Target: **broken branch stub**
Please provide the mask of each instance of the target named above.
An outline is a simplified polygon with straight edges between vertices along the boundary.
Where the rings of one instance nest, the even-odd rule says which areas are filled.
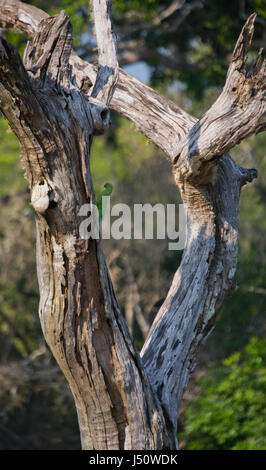
[[[98,67],[96,79],[90,95],[90,99],[92,114],[94,121],[95,135],[105,132],[103,131],[110,126],[111,122],[110,118],[109,105],[113,95],[118,78],[119,68],[117,56],[117,48],[115,35],[113,29],[111,15],[111,0],[102,1],[100,0],[95,0],[92,2],[95,26],[98,48]]]
[[[197,120],[178,106],[172,101],[164,97],[146,85],[133,78],[123,70],[119,69],[119,74],[118,79],[110,105],[110,108],[134,122],[137,128],[151,141],[165,152],[169,159],[174,158],[180,140],[186,135]],[[49,16],[40,9],[16,0],[2,0],[0,12],[0,24],[4,25],[13,25],[17,30],[26,32],[30,38],[37,29],[39,22]],[[97,70],[94,65],[87,62],[78,57],[76,53],[72,50],[70,61],[73,76],[75,76],[77,84],[82,92],[88,97],[91,95],[92,87],[96,80]]]
[[[35,77],[35,84],[42,88],[46,86],[52,88],[53,86],[62,88],[66,86],[66,90],[71,87],[70,78],[70,71],[69,60],[72,48],[72,27],[67,15],[63,11],[55,17],[49,17],[41,21],[38,25],[36,32],[32,41],[28,43],[24,55],[24,63],[28,71]]]
[[[92,98],[97,98],[97,100],[107,106],[109,106],[118,78],[119,68],[117,56],[117,48],[115,35],[113,29],[111,15],[111,7],[112,3],[111,0],[102,1],[100,0],[93,0],[93,10],[98,49],[98,70],[94,86],[91,95]]]

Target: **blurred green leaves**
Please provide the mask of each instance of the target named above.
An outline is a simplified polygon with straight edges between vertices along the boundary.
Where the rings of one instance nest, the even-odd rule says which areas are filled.
[[[116,184],[122,183],[126,185],[132,183],[137,173],[143,164],[154,155],[154,147],[136,128],[132,123],[125,119],[115,117],[114,124],[111,128],[108,134],[100,138],[95,138],[93,142],[91,154],[91,170],[95,187],[95,191],[98,193],[102,190],[102,186],[106,181],[111,180]]]
[[[188,409],[186,413],[186,418],[181,438],[185,440],[185,449],[224,450],[266,450],[266,340],[258,337],[251,337],[243,352],[236,352],[227,358],[220,367],[210,368],[204,378],[200,380],[200,395]]]
[[[6,120],[0,117],[0,150],[1,148],[0,157],[0,198],[5,195],[23,190],[27,187],[27,183],[23,176],[21,163],[19,157],[19,144],[16,138],[10,128]]]

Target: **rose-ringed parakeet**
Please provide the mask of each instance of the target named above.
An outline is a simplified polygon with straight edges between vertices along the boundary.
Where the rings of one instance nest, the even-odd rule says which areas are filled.
[[[102,198],[105,196],[110,196],[112,192],[113,188],[112,184],[108,182],[104,184],[104,188],[105,188],[99,195],[96,202],[98,210],[99,216],[99,225],[100,225],[102,217],[103,217],[103,207]]]

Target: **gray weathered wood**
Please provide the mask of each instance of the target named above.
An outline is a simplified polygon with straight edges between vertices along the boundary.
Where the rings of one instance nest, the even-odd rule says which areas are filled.
[[[15,48],[2,40],[0,51],[0,107],[21,143],[21,154],[26,170],[31,191],[31,202],[39,216],[37,224],[37,266],[40,291],[40,303],[39,312],[44,336],[69,383],[75,400],[79,421],[83,449],[152,449],[175,446],[175,436],[166,427],[163,412],[142,368],[140,359],[119,309],[99,241],[79,239],[80,218],[78,214],[81,205],[95,199],[89,168],[90,150],[94,124],[90,101],[75,85],[68,62],[71,48],[71,28],[68,18],[62,13],[56,17],[42,20],[32,41],[28,46],[24,59],[26,71]]]
[[[175,448],[178,410],[182,396],[196,362],[198,350],[214,326],[216,315],[224,300],[234,290],[238,245],[238,204],[242,185],[256,177],[257,171],[240,168],[226,153],[243,138],[265,129],[265,65],[260,51],[251,72],[246,72],[246,56],[253,34],[255,15],[247,20],[235,48],[223,92],[207,113],[198,121],[173,103],[118,69],[108,1],[94,0],[94,12],[99,49],[99,66],[95,67],[81,60],[71,49],[71,25],[64,13],[52,18],[39,10],[16,0],[2,0],[0,12],[0,26],[13,26],[31,37],[24,58],[25,69],[14,47],[2,40],[0,44],[0,108],[20,141],[22,157],[28,177],[32,204],[39,216],[37,224],[37,261],[40,290],[40,316],[44,335],[72,390],[78,414],[83,449],[152,449]],[[108,105],[132,121],[150,140],[163,149],[172,163],[173,173],[187,212],[187,240],[181,264],[175,275],[168,294],[149,332],[140,357],[119,309],[99,241],[80,239],[78,210],[81,205],[95,199],[89,166],[92,135],[103,131],[109,124]]]
[[[116,40],[113,30],[111,19],[111,1],[95,0],[93,2],[93,9],[98,49],[98,70],[96,79],[90,96],[109,106],[118,78],[118,72],[119,68],[118,64]]]
[[[141,132],[156,145],[164,151],[169,158],[175,158],[179,142],[187,134],[191,127],[197,120],[191,116],[178,106],[172,101],[162,96],[147,86],[132,77],[120,68],[118,80],[110,105],[110,109],[113,109],[132,121]],[[0,23],[4,26],[9,25],[13,25],[15,29],[25,32],[31,37],[34,33],[40,20],[49,16],[43,11],[24,4],[17,0],[2,0],[0,12]],[[84,94],[90,96],[92,87],[96,79],[97,71],[97,67],[79,58],[76,53],[72,51],[69,62],[73,70],[77,84]],[[29,11],[33,12],[30,18]]]
[[[142,351],[144,365],[162,403],[175,423],[177,423],[178,408],[191,373],[195,365],[198,349],[213,328],[216,315],[225,299],[235,287],[238,243],[238,201],[242,185],[256,177],[257,173],[255,169],[247,170],[240,168],[228,155],[222,156],[242,139],[251,134],[259,132],[265,128],[266,108],[264,77],[265,77],[265,62],[261,57],[261,50],[251,71],[246,70],[247,51],[253,36],[255,15],[251,15],[243,28],[235,47],[224,88],[220,96],[203,118],[194,124],[186,136],[180,140],[177,156],[173,158],[173,172],[183,200],[187,215],[187,227],[188,235],[181,265],[176,273],[167,297],[156,317],[147,338]],[[163,337],[167,331],[167,340]]]

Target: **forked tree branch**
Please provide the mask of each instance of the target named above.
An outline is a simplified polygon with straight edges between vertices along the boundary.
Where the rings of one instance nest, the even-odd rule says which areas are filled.
[[[2,40],[0,52],[0,107],[20,141],[22,149],[22,158],[28,175],[31,192],[31,202],[39,217],[37,224],[37,267],[40,292],[39,314],[45,338],[68,381],[74,397],[79,420],[82,445],[83,449],[141,449],[174,448],[176,444],[176,437],[171,426],[166,426],[164,413],[144,371],[140,359],[119,308],[101,249],[99,240],[81,238],[79,232],[80,223],[79,208],[94,199],[90,170],[90,149],[94,124],[91,103],[76,86],[75,78],[68,63],[71,39],[69,19],[62,13],[56,17],[43,19],[39,24],[32,42],[28,44],[25,59],[26,71],[16,49]]]
[[[245,68],[247,49],[252,38],[254,14],[247,21],[236,45],[223,93],[199,122],[170,101],[121,71],[117,82],[117,65],[109,16],[105,28],[97,26],[100,55],[98,74],[95,67],[82,61],[71,49],[70,23],[63,13],[53,18],[15,0],[4,0],[0,12],[0,24],[7,26],[12,24],[33,38],[25,53],[26,72],[14,48],[3,41],[0,51],[0,106],[20,140],[31,189],[32,202],[40,217],[38,225],[38,274],[41,294],[40,313],[44,334],[70,384],[76,402],[84,448],[131,448],[148,449],[174,447],[178,412],[180,401],[196,361],[198,350],[214,326],[215,317],[225,298],[234,289],[238,246],[238,202],[242,185],[256,177],[256,170],[243,170],[225,153],[240,140],[253,133],[263,130],[265,126],[265,64],[260,53],[250,73]],[[80,220],[76,212],[77,207],[94,198],[89,166],[89,155],[93,129],[99,128],[91,102],[96,97],[109,104],[115,84],[116,88],[110,103],[111,107],[129,119],[154,143],[164,150],[173,163],[173,171],[187,214],[187,241],[182,260],[165,301],[157,315],[143,347],[141,360],[119,309],[99,242],[92,240],[80,240],[78,230]],[[95,21],[101,21],[101,14],[108,15],[108,9],[97,10],[102,2],[95,0],[96,10]],[[110,41],[111,53],[106,55],[105,41]],[[99,120],[105,117],[98,113]]]
[[[168,157],[172,159],[176,154],[176,150],[181,139],[188,133],[192,126],[197,120],[183,110],[170,100],[162,96],[150,88],[132,77],[120,69],[118,82],[112,99],[109,107],[132,121],[139,130],[143,134],[156,145],[164,151]],[[30,38],[36,30],[41,19],[49,17],[41,10],[26,4],[17,0],[3,0],[0,10],[0,24],[4,27],[11,27],[12,25],[18,30],[27,33]],[[91,92],[91,88],[95,82],[98,68],[79,58],[73,50],[70,59],[70,64],[73,70],[73,74],[80,89],[90,97]]]
[[[180,141],[176,156],[173,161],[176,170],[181,176],[201,183],[211,181],[213,165],[219,158],[229,152],[229,150],[249,135],[263,131],[266,126],[266,84],[264,83],[266,67],[266,62],[263,58],[261,49],[253,66],[248,71],[246,65],[248,51],[252,40],[256,15],[252,14],[247,20],[242,30],[234,50],[228,71],[224,89],[216,101],[206,113],[193,127],[184,139]]]

